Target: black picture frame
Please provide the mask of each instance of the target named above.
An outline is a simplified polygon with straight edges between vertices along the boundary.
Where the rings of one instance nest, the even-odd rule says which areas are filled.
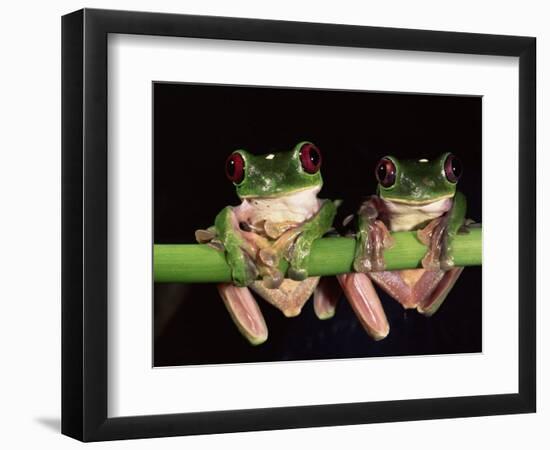
[[[536,76],[536,38],[528,37],[416,30],[250,19],[84,9],[62,17],[62,433],[83,441],[91,441],[354,424],[536,412]],[[326,405],[294,406],[271,408],[108,418],[107,413],[108,388],[107,375],[107,193],[107,38],[109,33],[200,38],[385,49],[510,56],[519,57],[519,279],[518,305],[519,349],[519,393]]]

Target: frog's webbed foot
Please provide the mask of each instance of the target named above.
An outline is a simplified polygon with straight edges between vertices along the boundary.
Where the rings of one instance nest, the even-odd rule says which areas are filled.
[[[384,250],[393,246],[394,240],[391,235],[384,222],[378,219],[379,215],[376,198],[371,198],[361,206],[358,215],[358,231],[356,236],[357,242],[353,266],[356,272],[360,272],[381,271],[385,269]]]
[[[454,260],[452,256],[452,250],[451,241],[448,228],[448,216],[445,215],[431,221],[426,227],[417,231],[418,238],[424,245],[428,246],[428,250],[422,260],[422,267],[428,270],[449,270],[454,267]]]
[[[226,207],[220,212],[216,218],[215,225],[205,230],[197,230],[195,233],[196,240],[200,243],[208,245],[220,251],[224,251],[227,262],[231,270],[232,281],[237,286],[247,286],[257,279],[260,272],[256,262],[258,249],[261,242],[257,242],[260,237],[242,228],[232,207]]]
[[[381,271],[385,269],[384,250],[393,246],[394,241],[389,231],[384,223],[380,220],[376,220],[366,225],[366,230],[359,231],[358,236],[358,242],[354,264],[355,271],[360,272]]]
[[[248,288],[244,287],[238,287],[230,283],[221,283],[217,285],[221,297],[234,322],[241,333],[252,345],[259,345],[266,341],[268,337],[268,330],[263,316],[257,303]]]
[[[467,232],[468,228],[474,226],[472,221],[466,219],[466,201],[465,197],[461,192],[457,191],[448,210],[444,214],[428,223],[426,227],[417,231],[417,235],[420,241],[428,246],[428,250],[422,261],[422,265],[425,269],[432,270],[439,270],[447,271],[451,269],[455,266],[453,255],[453,245],[454,239],[457,234]]]
[[[457,234],[465,235],[470,233],[471,228],[477,228],[481,227],[481,224],[474,221],[474,220],[470,219],[466,219],[464,223],[458,228]]]
[[[406,309],[415,309],[420,313],[429,316],[435,313],[442,303],[457,280],[463,269],[462,267],[456,267],[447,271],[437,270],[413,269],[392,271],[374,272],[368,274],[369,278],[375,282],[390,296],[397,301]]]
[[[418,312],[427,316],[433,315],[439,308],[458,279],[464,268],[462,267],[455,267],[445,272],[441,280],[433,291],[421,302],[417,306]]]
[[[288,249],[293,243],[296,238],[299,234],[300,230],[296,228],[290,228],[280,234],[278,238],[274,243],[261,239],[257,243],[258,251],[256,261],[260,276],[263,281],[265,286],[270,289],[278,289],[284,280],[284,274],[280,271],[279,266],[281,260],[288,251]],[[266,229],[270,226],[266,222]]]
[[[222,242],[218,239],[216,234],[215,227],[210,227],[207,229],[199,229],[195,231],[195,238],[197,242],[201,244],[205,244],[219,251],[224,251],[224,247]]]
[[[284,275],[279,269],[277,264],[264,264],[255,265],[258,268],[259,274],[265,287],[269,289],[276,289],[280,287],[284,280]]]

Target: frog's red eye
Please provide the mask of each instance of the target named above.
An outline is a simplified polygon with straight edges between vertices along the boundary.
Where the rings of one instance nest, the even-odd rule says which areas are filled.
[[[244,159],[240,153],[233,153],[227,158],[226,163],[225,169],[227,178],[232,182],[236,184],[241,183],[244,178]]]
[[[319,171],[321,166],[322,158],[320,151],[318,150],[316,146],[310,143],[306,143],[301,146],[300,151],[300,159],[302,167],[304,171],[310,174],[314,174]]]
[[[455,155],[449,154],[446,159],[444,165],[444,169],[446,177],[450,183],[457,183],[462,174],[462,164],[459,159]]]
[[[384,188],[388,188],[394,185],[396,178],[396,167],[393,161],[389,158],[386,157],[381,159],[378,163],[376,167],[376,177],[380,185],[384,187]]]

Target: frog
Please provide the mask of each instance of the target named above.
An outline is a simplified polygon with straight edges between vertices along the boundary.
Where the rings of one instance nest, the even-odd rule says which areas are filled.
[[[376,166],[375,173],[377,180],[376,194],[369,197],[361,204],[356,217],[356,248],[353,263],[354,273],[340,275],[338,279],[348,299],[353,298],[352,307],[361,309],[363,314],[358,314],[367,333],[377,340],[385,338],[389,332],[389,324],[373,284],[377,285],[406,309],[414,309],[426,316],[431,316],[439,309],[464,268],[455,266],[453,255],[453,241],[458,233],[467,233],[471,221],[466,219],[467,200],[464,194],[457,189],[458,182],[462,175],[462,165],[458,157],[451,153],[446,152],[431,160],[425,158],[410,160],[402,160],[390,155],[380,159]],[[390,232],[414,231],[419,241],[427,247],[419,268],[387,271],[383,252],[395,244]]]
[[[268,339],[268,330],[262,313],[252,291],[280,310],[287,317],[296,317],[319,284],[320,277],[308,275],[308,261],[313,243],[331,230],[339,201],[317,198],[324,182],[321,173],[322,155],[317,146],[309,141],[301,141],[290,150],[257,155],[243,149],[237,149],[228,156],[225,165],[226,176],[233,185],[241,203],[236,206],[226,206],[217,215],[212,226],[205,230],[197,230],[195,236],[198,243],[205,243],[223,252],[231,273],[231,282],[217,283],[217,289],[232,319],[243,336],[253,345],[263,344]],[[333,303],[325,297],[326,290],[320,290],[314,303],[322,306],[314,308],[319,318],[327,318],[333,311],[322,307]],[[288,268],[285,274],[280,270],[280,262],[286,260]]]

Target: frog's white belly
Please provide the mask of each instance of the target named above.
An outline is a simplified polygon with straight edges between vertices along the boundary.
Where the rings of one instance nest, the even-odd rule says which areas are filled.
[[[240,222],[244,221],[253,224],[263,221],[268,221],[272,223],[291,222],[301,223],[307,220],[317,213],[321,205],[320,200],[316,197],[321,187],[314,187],[314,188],[302,190],[292,194],[282,196],[265,198],[255,197],[243,199],[242,203],[236,209],[237,216]]]
[[[448,198],[422,205],[414,205],[403,203],[399,203],[382,199],[389,217],[389,224],[390,231],[405,231],[417,229],[421,225],[426,223],[442,215],[450,209],[452,205],[452,198]]]

